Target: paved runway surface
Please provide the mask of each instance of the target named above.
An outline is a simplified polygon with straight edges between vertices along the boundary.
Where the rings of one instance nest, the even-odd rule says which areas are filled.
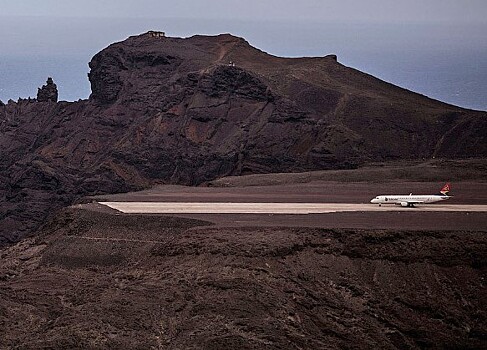
[[[368,204],[330,203],[234,203],[212,202],[99,202],[102,204],[124,213],[139,214],[290,214],[294,215],[332,213],[339,212],[370,212],[403,211],[413,212],[417,211],[428,212],[487,212],[487,205],[458,205],[441,204],[419,205],[413,208],[409,208],[393,205],[384,205],[380,207],[378,205]]]

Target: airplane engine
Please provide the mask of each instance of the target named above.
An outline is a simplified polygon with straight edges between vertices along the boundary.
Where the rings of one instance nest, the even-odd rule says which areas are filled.
[[[399,204],[403,207],[408,207],[409,206],[408,202],[402,202]]]

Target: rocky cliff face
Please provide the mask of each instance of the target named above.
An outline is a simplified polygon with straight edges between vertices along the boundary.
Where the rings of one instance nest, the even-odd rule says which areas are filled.
[[[487,155],[487,118],[485,113],[466,110],[438,102],[386,83],[340,64],[335,57],[289,59],[271,56],[249,45],[245,40],[230,35],[196,36],[185,39],[139,35],[109,46],[93,57],[89,77],[93,92],[88,100],[72,103],[61,102],[48,104],[30,101],[11,102],[0,107],[0,244],[16,240],[34,229],[49,213],[83,195],[137,189],[156,183],[196,184],[225,175],[297,171],[352,167],[367,161],[381,161],[433,157],[481,157]]]

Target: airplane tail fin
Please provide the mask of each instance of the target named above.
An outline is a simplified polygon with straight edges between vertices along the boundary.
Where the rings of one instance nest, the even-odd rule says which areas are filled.
[[[446,183],[441,189],[440,192],[443,196],[444,195],[448,196],[451,189],[451,185],[450,183]]]

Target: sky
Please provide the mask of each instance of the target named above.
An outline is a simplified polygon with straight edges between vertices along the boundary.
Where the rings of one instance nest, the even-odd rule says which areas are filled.
[[[272,54],[289,57],[306,56],[321,56],[332,53],[337,54],[340,62],[401,86],[444,100],[452,96],[449,102],[459,104],[464,96],[481,102],[464,102],[475,108],[483,108],[481,90],[487,87],[487,66],[483,63],[487,58],[487,0],[239,0],[139,0],[135,1],[119,0],[0,0],[0,99],[16,98],[21,94],[35,95],[36,87],[43,83],[46,75],[53,75],[60,88],[60,96],[68,100],[88,97],[89,85],[86,75],[90,58],[109,44],[152,29],[165,31],[169,36],[187,37],[196,34],[210,34],[229,33],[244,37],[253,45]],[[466,77],[461,86],[454,80]]]
[[[92,17],[116,17],[120,18],[129,17],[190,18],[262,20],[314,20],[323,21],[336,20],[341,21],[345,20],[382,21],[440,21],[485,22],[487,10],[487,2],[483,0],[302,0],[182,0],[175,1],[145,0],[130,1],[124,0],[85,0],[81,1],[59,0],[1,0],[2,16],[42,16],[53,17],[57,16]]]

